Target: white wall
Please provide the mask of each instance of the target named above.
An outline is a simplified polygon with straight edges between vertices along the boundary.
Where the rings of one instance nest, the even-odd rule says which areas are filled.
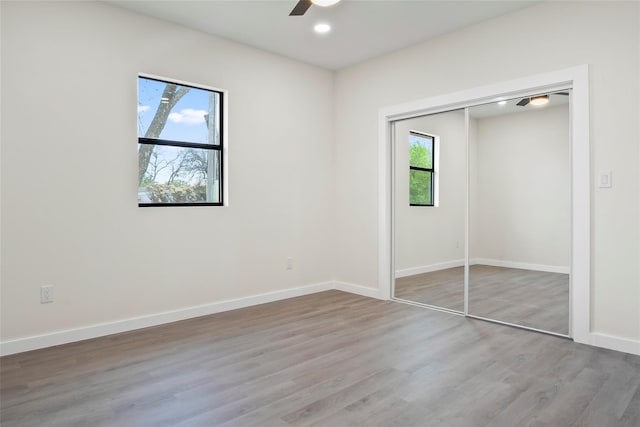
[[[331,73],[224,40],[98,3],[63,3],[1,2],[2,27],[1,114],[2,273],[1,338],[6,340],[315,283],[333,278],[373,288],[377,287],[377,120],[379,107],[586,63],[590,64],[592,170],[612,169],[615,187],[608,190],[592,189],[592,319],[594,331],[640,340],[640,258],[639,41],[639,4],[632,2],[547,2],[339,71],[333,80]],[[136,82],[138,71],[229,89],[230,97],[230,206],[226,208],[136,208]],[[56,285],[56,303],[39,305],[38,288],[45,283]],[[294,256],[296,269],[287,273],[284,268],[286,256]]]
[[[395,263],[396,273],[400,270],[419,270],[439,264],[464,261],[466,174],[465,147],[466,143],[464,110],[448,112],[400,121],[395,124]],[[439,205],[435,207],[423,207],[409,206],[409,134],[411,130],[439,136],[440,142],[436,153],[438,157]],[[405,271],[399,275],[416,274],[418,271]]]
[[[475,145],[474,154],[470,161],[475,179],[470,182],[470,191],[475,195],[470,214],[475,217],[470,233],[471,238],[470,257],[496,261],[521,263],[549,267],[565,267],[568,272],[570,261],[570,171],[569,105],[564,105],[484,118],[472,119],[477,123],[475,139],[470,139],[470,145]]]
[[[472,260],[527,264],[533,268],[556,267],[558,271],[568,271],[570,250],[570,204],[569,113],[567,104],[559,106],[483,118],[470,118],[470,163],[472,203],[471,207],[470,256]],[[396,278],[463,261],[464,256],[464,233],[466,181],[464,110],[459,110],[396,122],[395,128],[395,258]],[[439,135],[441,139],[439,150],[440,205],[436,207],[409,207],[408,136],[410,130]]]
[[[337,279],[376,288],[378,281],[377,199],[378,167],[377,150],[378,112],[381,107],[588,63],[590,67],[590,75],[592,170],[611,169],[614,175],[614,187],[606,190],[597,189],[592,182],[592,302],[591,315],[593,331],[640,341],[640,246],[639,107],[640,74],[639,5],[634,2],[545,2],[538,5],[473,26],[339,71],[336,77],[336,179],[337,217],[336,269]],[[351,167],[357,161],[359,168]]]
[[[2,273],[2,341],[147,315],[331,280],[332,210],[334,205],[332,73],[241,45],[99,3],[71,2],[2,2]],[[229,207],[137,208],[137,73],[144,72],[229,90]],[[39,286],[55,284],[55,303],[39,304]],[[294,257],[294,270],[286,272],[286,257]]]

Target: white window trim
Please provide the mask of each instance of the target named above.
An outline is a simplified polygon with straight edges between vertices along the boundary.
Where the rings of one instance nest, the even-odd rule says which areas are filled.
[[[222,101],[223,113],[221,119],[221,123],[223,127],[222,140],[223,148],[222,153],[223,166],[222,182],[223,180],[222,193],[222,207],[229,207],[229,170],[230,166],[228,153],[229,149],[228,140],[229,142],[228,107],[229,92],[228,90],[215,87],[168,77],[142,72],[138,72],[138,77],[148,78],[157,80],[168,81],[176,84],[189,86],[223,93]],[[138,133],[137,122],[134,130],[136,136]],[[136,87],[136,93],[138,92]]]
[[[440,136],[428,131],[410,129],[408,134],[415,133],[413,134],[425,135],[433,138],[433,148],[434,152],[433,159],[433,176],[432,180],[433,192],[433,206],[428,205],[424,205],[424,207],[434,207],[434,208],[439,206],[439,165],[440,143]]]

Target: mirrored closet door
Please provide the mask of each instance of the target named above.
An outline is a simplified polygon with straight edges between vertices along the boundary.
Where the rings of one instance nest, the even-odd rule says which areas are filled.
[[[395,273],[394,297],[401,300],[462,313],[464,308],[465,209],[466,187],[466,137],[464,109],[460,109],[398,121],[392,126],[393,138],[394,199]]]
[[[468,316],[570,337],[571,203],[570,90],[561,90],[476,105],[465,108],[394,121],[391,126],[392,138],[394,269],[393,297],[398,300],[463,314]]]
[[[468,314],[474,316],[569,336],[570,242],[571,213],[570,209],[571,185],[569,118],[569,90],[469,107],[469,209],[470,213],[469,254]]]

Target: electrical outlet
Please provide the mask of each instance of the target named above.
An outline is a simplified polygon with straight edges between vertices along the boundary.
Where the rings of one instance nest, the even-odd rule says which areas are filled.
[[[49,285],[47,286],[41,286],[40,290],[41,302],[42,303],[52,303],[54,300],[54,287],[53,285]]]
[[[293,259],[292,257],[288,257],[287,259],[286,268],[288,270],[293,270]]]

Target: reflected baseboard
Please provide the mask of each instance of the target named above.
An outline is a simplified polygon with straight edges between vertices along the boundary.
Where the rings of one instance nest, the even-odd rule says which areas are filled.
[[[565,274],[570,274],[570,266],[559,266],[535,264],[514,261],[479,258],[472,258],[470,261],[470,265],[483,265],[508,268],[528,270],[556,273]]]
[[[410,268],[406,269],[396,270],[395,275],[396,278],[400,278],[405,277],[447,269],[456,267],[460,267],[464,266],[464,259],[459,259],[461,260],[456,260],[433,264],[429,265]]]
[[[559,266],[528,263],[515,261],[479,258],[472,258],[469,265],[483,265],[508,268],[547,272],[565,274],[570,274],[570,266]],[[462,259],[428,265],[396,270],[395,274],[395,278],[400,278],[458,267],[464,266],[464,260]]]

